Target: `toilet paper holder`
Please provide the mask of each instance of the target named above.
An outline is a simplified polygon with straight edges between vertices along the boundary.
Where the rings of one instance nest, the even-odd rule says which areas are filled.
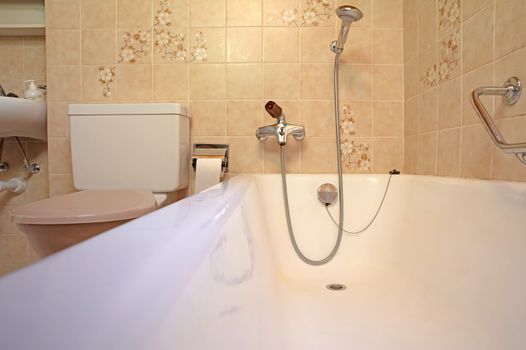
[[[195,173],[198,158],[221,158],[221,172],[224,173],[228,172],[229,146],[228,144],[200,144],[193,144],[192,149],[192,167]]]

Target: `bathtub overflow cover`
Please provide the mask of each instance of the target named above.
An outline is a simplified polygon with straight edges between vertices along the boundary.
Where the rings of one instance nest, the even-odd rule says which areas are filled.
[[[341,291],[346,289],[346,286],[342,284],[332,283],[334,284],[329,284],[325,287],[328,289],[332,291]]]

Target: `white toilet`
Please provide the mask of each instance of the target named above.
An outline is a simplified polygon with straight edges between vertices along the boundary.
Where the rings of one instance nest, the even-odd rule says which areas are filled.
[[[111,228],[150,212],[163,205],[168,193],[188,187],[189,141],[189,118],[184,107],[175,103],[157,104],[74,104],[69,106],[72,163],[74,187],[82,191],[25,204],[12,209],[11,215],[19,230],[25,234],[36,253],[42,257],[63,249]]]

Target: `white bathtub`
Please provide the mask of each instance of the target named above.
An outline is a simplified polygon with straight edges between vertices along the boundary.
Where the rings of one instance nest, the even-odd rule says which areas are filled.
[[[345,238],[336,258],[327,265],[316,267],[305,265],[294,255],[286,228],[279,175],[237,176],[228,182],[115,229],[0,279],[0,349],[181,349],[188,350],[221,349],[288,349],[445,350],[524,349],[526,344],[526,184],[410,176],[394,176],[383,208],[373,226],[363,234]],[[288,175],[293,224],[301,247],[310,258],[320,258],[329,252],[336,237],[336,228],[316,198],[315,190],[323,182],[336,182],[336,175]],[[388,176],[346,175],[345,180],[346,228],[355,230],[368,222],[381,197]],[[338,292],[325,289],[328,283],[343,283],[348,288]]]

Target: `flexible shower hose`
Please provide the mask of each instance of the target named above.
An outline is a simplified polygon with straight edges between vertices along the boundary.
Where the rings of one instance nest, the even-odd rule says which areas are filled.
[[[340,54],[336,52],[334,66],[334,77],[333,81],[336,135],[336,149],[338,176],[339,216],[338,233],[335,245],[330,253],[324,258],[320,260],[314,260],[307,257],[303,254],[296,241],[291,222],[286,179],[286,173],[284,149],[283,146],[280,146],[280,154],[281,170],[283,197],[284,201],[287,225],[290,239],[296,254],[301,260],[310,265],[318,266],[328,263],[336,254],[340,247],[343,234],[344,211],[343,192],[343,181],[341,155],[339,127],[340,123],[339,108],[339,91],[338,86],[339,58]]]

